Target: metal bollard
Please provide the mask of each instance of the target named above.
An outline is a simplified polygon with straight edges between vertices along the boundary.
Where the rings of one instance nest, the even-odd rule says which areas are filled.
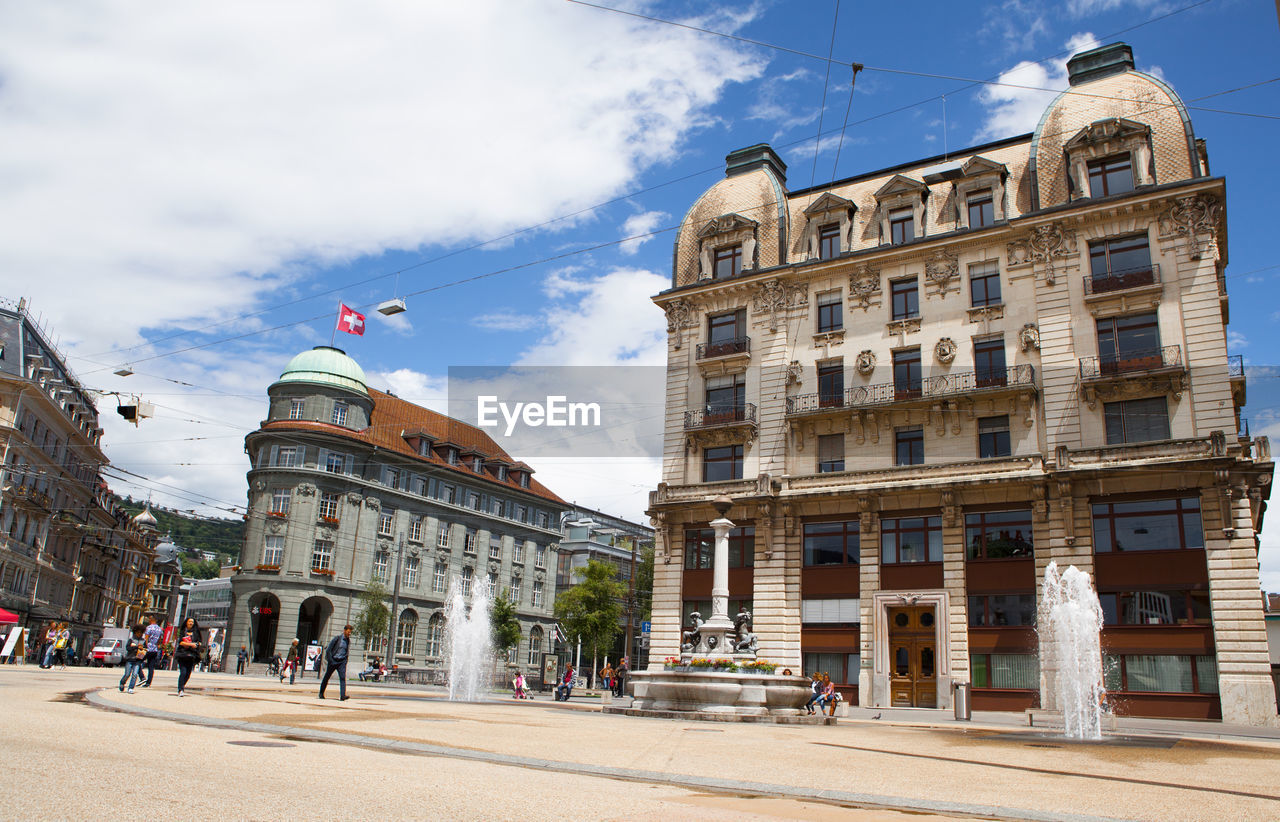
[[[953,682],[953,695],[954,719],[968,722],[971,718],[970,687],[969,683]]]

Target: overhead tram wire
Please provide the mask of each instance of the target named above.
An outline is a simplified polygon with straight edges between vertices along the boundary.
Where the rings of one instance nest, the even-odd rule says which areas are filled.
[[[817,134],[814,139],[814,154],[811,172],[810,189],[815,185],[817,166],[821,143],[825,113],[825,107],[830,79],[831,67],[833,62],[832,58],[836,39],[840,0],[836,0],[834,9],[829,50],[826,62],[826,71],[822,88],[822,93],[820,105]]]

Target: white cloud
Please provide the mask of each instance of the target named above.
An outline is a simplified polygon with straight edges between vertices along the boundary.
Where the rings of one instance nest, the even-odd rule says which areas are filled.
[[[1021,62],[999,75],[997,82],[1008,85],[987,85],[978,93],[979,102],[988,108],[987,120],[975,136],[975,140],[980,142],[1026,133],[1034,130],[1045,109],[1058,93],[1069,86],[1066,65],[1070,55],[1101,45],[1091,33],[1079,33],[1072,36],[1066,43],[1067,55],[1045,63]]]
[[[646,270],[632,269],[616,269],[599,277],[586,277],[571,281],[572,287],[567,288],[562,280],[558,285],[561,295],[573,299],[554,306],[547,311],[547,321],[551,330],[542,340],[522,353],[518,360],[519,364],[542,365],[666,365],[666,327],[664,314],[649,300],[653,295],[670,286],[670,278]]]
[[[314,265],[441,241],[462,242],[532,224],[617,194],[641,168],[665,160],[727,83],[757,77],[761,61],[720,40],[560,3],[477,0],[463,4],[409,4],[388,0],[351,7],[295,3],[227,2],[216,6],[115,4],[103,6],[5,5],[0,13],[0,100],[6,115],[0,122],[0,222],[6,226],[0,269],[25,274],[24,290],[65,332],[95,349],[141,341],[143,324],[153,329],[220,319],[241,311]]]
[[[524,331],[535,327],[542,322],[540,316],[533,314],[502,311],[477,316],[472,322],[473,325],[485,330],[496,331]]]
[[[401,368],[392,371],[367,373],[366,377],[371,388],[387,390],[405,401],[434,410],[440,413],[447,413],[447,378],[438,376],[430,375],[407,368]]]
[[[1247,338],[1241,333],[1229,330],[1227,333],[1227,345],[1229,350],[1234,351],[1248,346]]]
[[[642,235],[648,235],[658,229],[669,215],[660,211],[647,211],[630,217],[625,221],[622,230],[624,237],[635,238],[624,240],[620,245],[620,251],[627,255],[634,255],[644,243],[655,237]]]

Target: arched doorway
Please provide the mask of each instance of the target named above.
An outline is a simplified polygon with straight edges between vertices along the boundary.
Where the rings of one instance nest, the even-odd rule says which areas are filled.
[[[280,610],[280,601],[274,594],[261,592],[252,596],[249,601],[250,609],[250,643],[252,647],[252,658],[254,662],[268,662],[274,653]]]
[[[309,598],[302,603],[299,609],[298,620],[298,636],[302,649],[314,642],[323,645],[325,641],[325,634],[328,620],[333,610],[332,604],[326,597],[316,596]]]

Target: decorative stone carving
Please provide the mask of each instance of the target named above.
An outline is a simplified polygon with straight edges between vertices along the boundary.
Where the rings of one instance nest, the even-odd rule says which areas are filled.
[[[925,265],[925,276],[926,286],[932,285],[933,289],[932,293],[943,299],[951,291],[960,291],[958,256],[940,248]]]
[[[256,491],[261,492],[266,490],[267,486],[266,482],[260,479],[255,481],[253,486]]]
[[[266,523],[268,531],[273,534],[278,534],[284,530],[284,521],[278,518],[272,517],[268,517]]]
[[[1073,200],[1090,197],[1091,193],[1088,177],[1088,163],[1093,160],[1121,153],[1129,154],[1135,186],[1151,185],[1154,181],[1151,176],[1150,126],[1122,118],[1124,113],[1135,113],[1129,100],[1122,102],[1114,99],[1111,110],[1113,117],[1096,121],[1086,126],[1064,143],[1073,190],[1071,196]],[[1150,93],[1141,93],[1133,97],[1145,98],[1150,94],[1151,102],[1138,110],[1149,113],[1157,104]]]
[[[677,299],[667,305],[666,312],[669,333],[675,334],[675,348],[678,349],[682,347],[684,329],[691,328],[696,325],[696,313],[692,305],[686,301]]]
[[[880,269],[863,264],[856,268],[850,276],[850,296],[851,302],[866,311],[872,307],[880,304],[882,293]]]
[[[1221,205],[1216,197],[1206,194],[1177,197],[1173,204],[1158,216],[1158,231],[1162,237],[1177,236],[1186,237],[1189,244],[1189,252],[1192,259],[1200,259],[1214,246],[1221,217]]]
[[[954,361],[959,347],[951,337],[943,337],[936,342],[935,349],[935,355],[938,361],[943,364],[949,364]]]
[[[796,385],[798,386],[802,384],[803,367],[798,360],[792,360],[786,369],[786,381],[787,385]]]
[[[784,282],[775,278],[762,284],[754,290],[753,310],[756,315],[762,317],[767,315],[770,331],[776,331],[780,318],[785,319],[788,312],[798,309],[802,311],[808,307],[808,284]]]
[[[1024,325],[1019,333],[1019,338],[1022,351],[1040,350],[1040,336],[1037,323],[1029,322]]]
[[[990,324],[993,320],[1003,319],[1004,308],[1003,304],[987,306],[967,309],[970,323],[982,323],[987,330],[989,330]]]
[[[757,222],[737,214],[726,214],[709,221],[698,233],[698,238],[701,242],[699,279],[711,279],[714,273],[714,252],[717,247],[721,248],[735,244],[740,244],[742,248],[742,271],[756,268],[755,255],[757,243],[756,234]]]
[[[904,319],[891,321],[886,324],[886,329],[889,334],[901,337],[907,334],[920,332],[922,320],[922,317],[913,317]]]
[[[693,627],[687,631],[682,631],[682,638],[681,651],[684,653],[693,653],[701,645],[702,639],[700,629],[704,621],[698,611],[695,611],[690,614],[690,620]]]
[[[300,496],[314,496],[318,490],[315,485],[308,483],[302,483],[297,486],[297,491]]]
[[[1176,400],[1180,400],[1183,392],[1186,388],[1186,371],[1180,371],[1167,374],[1155,375],[1147,378],[1131,377],[1108,381],[1086,382],[1080,387],[1088,408],[1095,408],[1098,401],[1106,402],[1125,399],[1159,395],[1170,395]]]
[[[867,349],[860,352],[855,359],[855,365],[857,372],[865,376],[869,375],[874,371],[876,364],[876,356],[871,350]]]
[[[373,511],[377,512],[381,510],[381,499],[374,497],[364,497],[364,503],[365,507]],[[348,495],[348,499],[354,504],[358,503],[360,495],[354,492]]]
[[[751,630],[752,624],[752,614],[746,610],[743,604],[735,617],[734,622],[735,638],[728,640],[734,654],[755,654],[757,649],[757,638]]]
[[[1010,268],[1025,265],[1035,265],[1043,271],[1045,282],[1051,286],[1055,284],[1057,263],[1075,258],[1077,254],[1076,232],[1064,229],[1062,224],[1057,221],[1035,227],[1027,237],[1008,243],[1006,248]]]
[[[488,564],[488,569],[490,573],[498,573],[500,570],[500,563],[496,560],[490,560]]]

